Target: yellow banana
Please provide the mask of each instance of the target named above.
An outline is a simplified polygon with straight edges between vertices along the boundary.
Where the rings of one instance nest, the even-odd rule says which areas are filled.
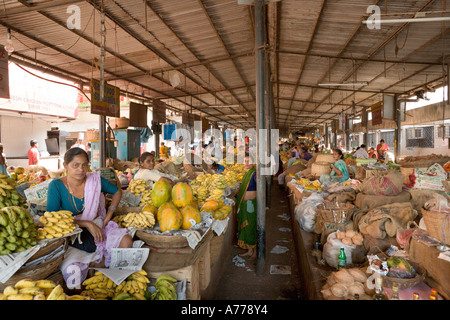
[[[30,279],[23,279],[21,280],[20,280],[15,284],[15,288],[19,290],[25,288],[36,287],[36,282]]]
[[[134,293],[133,296],[138,300],[147,300],[143,294],[138,293]]]
[[[46,211],[45,213],[44,211],[44,217],[49,218],[53,217],[53,213],[51,212]]]
[[[19,294],[30,294],[34,296],[40,294],[42,294],[43,296],[44,293],[43,289],[42,289],[38,287],[26,287],[19,290]]]
[[[56,287],[56,283],[54,281],[50,280],[39,280],[35,282],[37,287],[45,289],[52,288]]]
[[[43,294],[38,294],[34,296],[33,300],[46,300],[45,295]]]
[[[48,296],[47,299],[48,300],[57,300],[57,299],[61,294],[65,294],[64,293],[63,289],[61,285],[57,285],[51,292]]]
[[[15,295],[10,295],[8,296],[8,300],[33,300],[34,296],[29,294],[13,294]]]
[[[60,219],[55,217],[50,217],[46,218],[48,222],[55,223],[61,222],[60,221]]]
[[[18,289],[17,289],[13,286],[9,285],[11,286],[8,286],[4,289],[3,294],[6,296],[15,295],[19,293]]]

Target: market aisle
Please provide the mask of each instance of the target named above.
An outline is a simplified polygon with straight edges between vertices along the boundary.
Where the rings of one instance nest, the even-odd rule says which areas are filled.
[[[237,246],[235,238],[233,247],[229,256],[225,261],[224,271],[210,300],[293,300],[302,299],[303,295],[298,271],[295,244],[292,235],[292,229],[289,211],[287,192],[280,190],[275,179],[271,189],[271,207],[267,210],[266,223],[266,258],[265,256],[266,267],[262,276],[256,276],[256,262],[244,258],[243,264],[232,262],[239,254],[245,252]],[[291,274],[270,274],[271,267],[276,265],[285,266],[290,268]],[[271,253],[272,250],[277,249],[286,250],[287,247],[288,251],[284,253]]]

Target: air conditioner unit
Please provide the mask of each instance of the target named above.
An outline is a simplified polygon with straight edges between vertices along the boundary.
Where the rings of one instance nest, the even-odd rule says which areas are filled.
[[[423,139],[424,137],[424,129],[422,128],[409,128],[407,132],[407,135],[408,139]]]

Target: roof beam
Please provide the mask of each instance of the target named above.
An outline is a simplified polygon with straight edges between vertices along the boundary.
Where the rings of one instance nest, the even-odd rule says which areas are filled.
[[[5,12],[4,7],[0,7],[2,9],[2,13],[0,13],[0,19],[5,19],[11,16],[19,14],[27,13],[40,10],[63,6],[67,6],[75,3],[84,2],[84,0],[50,0],[45,2],[37,4],[32,4],[26,5],[25,1],[21,1],[19,2],[25,6],[8,9]]]
[[[312,43],[314,39],[318,29],[320,21],[321,18],[326,4],[326,0],[322,0],[322,2],[318,16],[311,36],[307,47],[306,51],[308,54],[312,46]],[[309,56],[304,56],[303,62],[302,63],[300,67],[300,70],[299,75],[296,82],[296,85],[293,91],[292,99],[293,99],[294,99],[302,77],[305,67],[306,64]],[[293,102],[291,99],[291,102],[289,107],[288,118],[290,114]],[[285,121],[285,125],[286,123],[288,121]]]

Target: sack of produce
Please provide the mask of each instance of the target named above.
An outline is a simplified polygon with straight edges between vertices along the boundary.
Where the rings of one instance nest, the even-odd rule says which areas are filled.
[[[317,206],[324,201],[323,197],[318,193],[314,193],[308,197],[303,199],[303,200],[300,204],[296,206],[295,211],[295,216],[297,221],[302,229],[308,232],[312,232],[314,231],[317,214]]]
[[[342,240],[337,238],[338,232],[331,233],[328,237],[327,241],[323,247],[323,257],[327,264],[335,268],[339,267],[338,266],[338,256],[341,248],[343,248],[346,256],[346,264],[352,264],[352,253],[355,248],[356,250],[356,244],[347,245],[342,242]]]
[[[390,172],[385,175],[381,176],[376,176],[365,179],[358,187],[358,191],[364,194],[369,195],[373,195],[394,196],[398,195],[402,192],[403,182],[404,178],[402,174],[395,170],[391,170]]]

